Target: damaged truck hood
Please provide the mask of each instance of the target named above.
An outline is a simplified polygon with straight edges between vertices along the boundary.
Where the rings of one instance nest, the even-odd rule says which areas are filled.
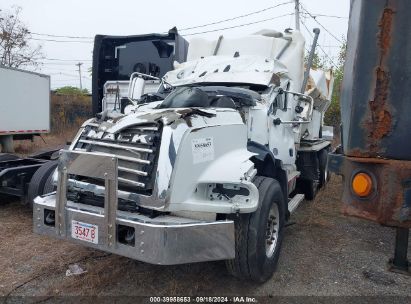
[[[170,125],[177,122],[186,122],[188,126],[192,126],[193,119],[196,117],[205,117],[209,118],[216,117],[217,111],[213,109],[187,108],[180,108],[176,109],[148,109],[148,111],[140,111],[124,115],[108,114],[106,118],[102,121],[97,119],[93,119],[92,123],[99,123],[99,131],[102,131],[110,133],[117,133],[130,126],[154,123],[158,123],[160,122],[164,125]],[[226,109],[230,112],[236,112],[238,111]]]
[[[243,56],[236,58],[225,56],[212,56],[183,63],[178,65],[175,70],[169,71],[164,77],[165,80],[175,86],[206,83],[225,83],[232,84],[236,83],[251,84],[266,86],[271,85],[273,77],[279,77],[287,74],[287,70],[286,66],[277,60],[266,58],[259,56]]]

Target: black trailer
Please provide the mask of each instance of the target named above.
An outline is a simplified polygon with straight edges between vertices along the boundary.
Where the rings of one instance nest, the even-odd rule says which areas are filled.
[[[342,146],[334,153],[330,154],[329,169],[344,177],[343,210],[345,214],[371,220],[386,226],[396,227],[396,245],[394,258],[390,262],[391,270],[410,274],[407,256],[409,229],[411,225],[411,120],[410,116],[411,110],[411,0],[352,0],[351,5],[347,47],[347,52],[341,96],[342,133],[341,138]]]
[[[54,186],[52,182],[52,176],[57,166],[58,150],[50,150],[45,152],[39,153],[25,158],[21,158],[13,154],[0,153],[0,194],[5,195],[12,196],[20,199],[23,203],[27,203],[31,204],[33,200],[37,195],[54,191]]]

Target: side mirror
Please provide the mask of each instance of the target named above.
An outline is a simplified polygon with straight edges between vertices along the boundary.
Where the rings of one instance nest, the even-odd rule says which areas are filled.
[[[138,100],[143,95],[145,87],[145,80],[141,77],[135,77],[134,79],[133,77],[129,86],[128,97],[131,100]]]

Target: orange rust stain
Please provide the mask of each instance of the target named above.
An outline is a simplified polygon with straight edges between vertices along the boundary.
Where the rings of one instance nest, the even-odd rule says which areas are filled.
[[[351,155],[348,159],[353,162],[359,163],[363,163],[380,164],[390,164],[390,162],[391,160],[379,158],[366,157],[360,156],[362,157],[351,157]],[[411,160],[409,163],[410,163],[411,166]]]
[[[391,40],[391,31],[393,15],[394,15],[394,11],[389,8],[385,8],[387,9],[384,9],[383,15],[380,21],[379,26],[381,30],[380,29],[379,41],[382,54],[380,55],[384,56],[389,48]]]
[[[347,216],[351,216],[355,217],[369,220],[381,223],[384,223],[379,221],[378,214],[374,211],[370,211],[366,210],[365,211],[363,206],[358,204],[353,206],[347,204],[343,204],[341,207],[341,213]]]
[[[385,136],[391,131],[392,123],[392,116],[388,110],[387,102],[388,100],[388,91],[390,78],[389,74],[380,67],[378,67],[376,71],[376,85],[374,95],[374,99],[369,102],[371,113],[371,120],[369,123],[369,136],[373,141],[377,141]]]
[[[356,148],[357,149],[352,149],[346,153],[347,155],[351,157],[364,158],[370,157],[372,155],[369,152],[365,151],[365,152],[361,150]]]
[[[391,125],[392,121],[391,114],[386,110],[383,109],[373,114],[375,117],[373,127],[374,125],[374,131],[373,129],[370,135],[372,139],[377,140],[382,138],[388,134],[391,130]]]
[[[384,62],[385,58],[388,54],[391,42],[391,34],[394,11],[387,7],[384,11],[379,24],[380,29],[379,38],[379,45],[380,49],[379,64],[375,70],[376,76],[376,80],[374,92],[374,100],[369,100],[370,117],[365,126],[368,131],[368,145],[370,154],[375,155],[381,152],[380,141],[383,137],[387,136],[392,130],[393,120],[389,105],[389,93],[390,73],[384,67]]]

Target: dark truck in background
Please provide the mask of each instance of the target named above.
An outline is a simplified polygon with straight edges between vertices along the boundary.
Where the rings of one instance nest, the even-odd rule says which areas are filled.
[[[188,43],[183,37],[178,34],[177,29],[173,28],[166,34],[153,34],[126,36],[116,36],[96,35],[93,54],[92,115],[102,112],[103,88],[105,82],[109,80],[113,82],[128,82],[133,72],[141,72],[160,77],[172,69],[175,61],[182,62],[186,60]],[[22,202],[30,204],[36,196],[51,192],[55,187],[52,182],[52,176],[57,166],[58,150],[54,149],[24,157],[11,153],[0,153],[0,195],[5,195],[20,199]],[[44,123],[49,123],[50,117],[49,113],[44,113]],[[26,72],[29,75],[34,74]]]
[[[182,63],[186,61],[188,47],[188,43],[183,37],[179,35],[176,28],[172,28],[167,34],[154,34],[123,36],[118,36],[96,35],[94,43],[92,76],[92,99],[93,113],[96,114],[104,111],[104,86],[109,80],[117,90],[116,84],[123,83],[127,86],[132,73],[138,72],[161,78],[169,71],[174,70],[174,62]],[[121,104],[121,96],[117,96]],[[123,97],[123,101],[129,99]]]
[[[352,0],[351,4],[347,46],[347,55],[344,71],[344,77],[341,94],[341,118],[342,122],[341,145],[329,158],[329,169],[334,172],[343,176],[343,212],[348,215],[363,218],[377,222],[383,225],[396,228],[396,241],[394,258],[390,260],[390,270],[410,274],[410,264],[407,259],[409,232],[411,225],[411,54],[411,0]]]

